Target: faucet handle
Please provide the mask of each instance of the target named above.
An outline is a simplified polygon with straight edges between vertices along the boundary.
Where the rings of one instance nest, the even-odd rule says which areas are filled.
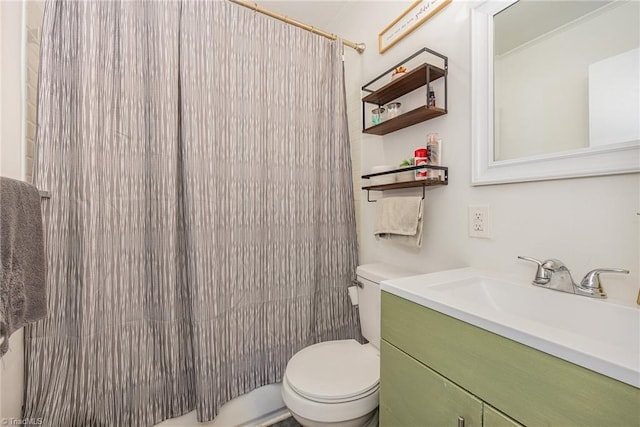
[[[516,258],[520,259],[530,261],[535,263],[539,265],[540,266],[542,265],[542,261],[539,260],[534,258],[523,256],[519,256]]]
[[[605,293],[600,280],[600,273],[618,273],[629,274],[629,270],[616,268],[598,268],[600,269],[595,269],[586,274],[582,280],[578,289],[578,290],[588,294],[588,295],[597,297],[606,298],[606,293]]]
[[[538,265],[535,277],[533,281],[534,283],[543,285],[548,283],[551,277],[551,272],[544,266],[542,261],[534,258],[522,256],[518,256],[518,259],[529,261],[537,264]]]

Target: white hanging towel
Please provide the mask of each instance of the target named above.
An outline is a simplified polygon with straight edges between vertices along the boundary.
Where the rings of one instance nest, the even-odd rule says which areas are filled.
[[[386,239],[397,243],[416,248],[420,248],[422,241],[422,204],[423,199],[420,197],[390,197],[377,200],[377,206],[376,219],[374,227],[374,234],[377,239]]]

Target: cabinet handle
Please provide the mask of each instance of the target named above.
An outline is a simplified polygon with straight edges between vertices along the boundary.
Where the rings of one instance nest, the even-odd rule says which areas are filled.
[[[461,416],[459,416],[457,422],[457,427],[465,427],[465,419]]]

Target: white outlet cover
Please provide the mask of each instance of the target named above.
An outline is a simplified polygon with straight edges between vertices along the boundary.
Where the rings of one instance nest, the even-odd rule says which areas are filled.
[[[489,205],[469,205],[468,210],[468,232],[470,237],[484,238],[491,239],[490,209]]]

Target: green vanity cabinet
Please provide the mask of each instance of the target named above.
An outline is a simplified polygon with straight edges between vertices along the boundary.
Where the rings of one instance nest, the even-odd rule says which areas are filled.
[[[640,426],[640,389],[605,376],[396,296],[382,291],[380,420],[382,427],[444,425],[456,426],[457,416],[464,416],[466,426],[514,426],[520,424],[528,426]]]
[[[490,406],[485,403],[483,407],[483,427],[518,427],[522,425],[512,419],[501,413],[494,408]]]

